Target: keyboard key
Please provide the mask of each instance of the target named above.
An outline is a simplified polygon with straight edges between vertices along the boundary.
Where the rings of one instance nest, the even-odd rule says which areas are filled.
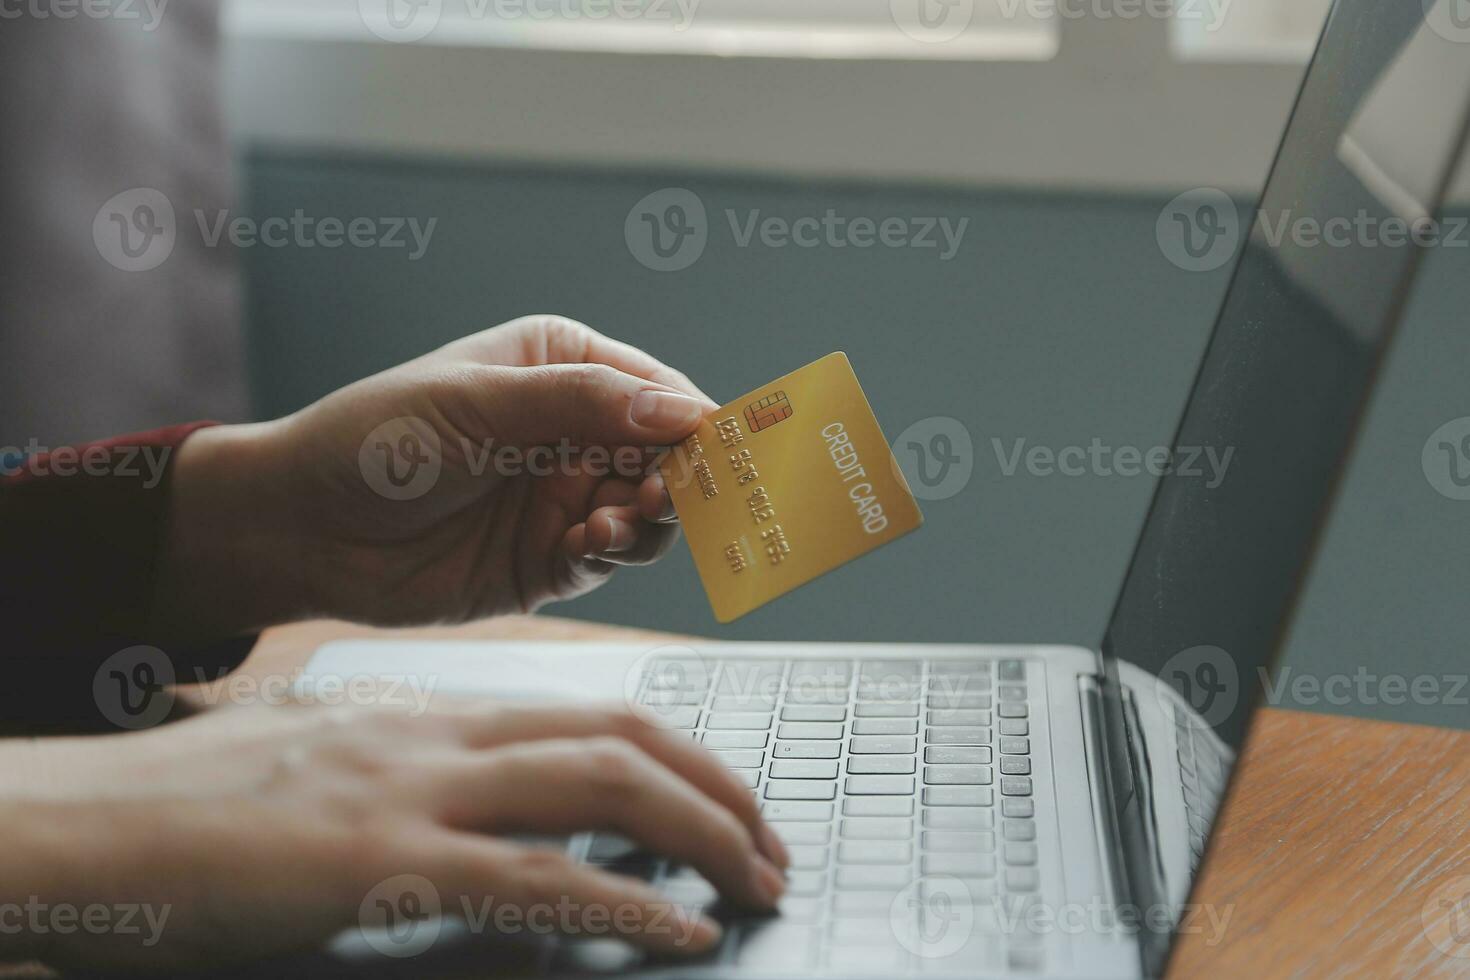
[[[1024,661],[1012,659],[999,661],[997,668],[997,675],[1002,682],[1018,681],[1023,683],[1026,679],[1026,670]]]
[[[997,869],[995,857],[990,854],[941,853],[924,855],[921,862],[921,870],[924,875],[941,874],[962,878],[971,876],[985,878],[996,876]]]
[[[776,700],[775,696],[727,696],[717,697],[713,700],[711,710],[717,712],[770,712],[774,711]]]
[[[890,890],[894,893],[910,884],[914,876],[911,868],[907,867],[852,866],[839,868],[836,873],[836,887],[840,890],[846,891],[865,890]]]
[[[827,871],[798,870],[786,872],[786,878],[787,888],[786,895],[792,897],[806,897],[822,895],[826,891],[827,885]]]
[[[706,723],[706,728],[712,730],[768,730],[772,723],[772,715],[768,713],[746,712],[726,712],[724,713],[711,713]]]
[[[822,824],[780,821],[766,821],[784,844],[793,845],[826,844],[830,840],[831,826]]]
[[[661,708],[646,716],[658,727],[677,730],[682,729],[692,729],[697,725],[701,712],[700,707],[677,707],[673,708]]]
[[[1000,763],[1000,770],[1003,775],[1029,775],[1031,771],[1031,761],[1028,757],[1020,756],[1002,756]]]
[[[639,703],[651,707],[695,706],[703,705],[706,695],[705,690],[668,690],[648,689],[640,696]]]
[[[849,816],[910,816],[914,808],[913,799],[905,797],[853,797],[843,801],[843,814]]]
[[[928,786],[923,790],[923,802],[929,806],[964,806],[968,807],[993,805],[993,792],[989,787],[973,786]]]
[[[768,779],[835,780],[838,774],[838,765],[837,761],[812,760],[773,760],[768,775]]]
[[[857,704],[854,709],[854,717],[859,718],[905,718],[918,717],[919,707],[916,703],[898,703],[875,702]]]
[[[1039,873],[1035,867],[1013,867],[1007,869],[1005,875],[1005,882],[1008,890],[1014,892],[1035,892],[1039,887]]]
[[[894,896],[889,893],[881,891],[855,891],[833,893],[831,905],[834,915],[849,917],[880,917],[885,924],[888,920]]]
[[[778,742],[773,751],[773,757],[779,759],[835,759],[839,757],[841,747],[840,743],[809,742]]]
[[[850,682],[854,668],[850,661],[836,660],[807,660],[793,663],[790,671],[789,682],[792,687],[802,684],[832,686],[845,685]]]
[[[709,749],[740,749],[765,748],[769,735],[765,732],[736,732],[706,732],[703,737],[703,744]]]
[[[1030,743],[1028,738],[1022,737],[1002,737],[999,741],[999,749],[1003,754],[1020,755],[1030,754]]]
[[[785,663],[780,661],[727,661],[722,664],[716,690],[718,694],[752,696],[773,694],[778,690],[785,671]]]
[[[781,713],[781,720],[791,722],[840,722],[846,720],[846,708],[834,706],[786,706]]]
[[[989,668],[988,662],[977,660],[963,660],[941,659],[930,663],[930,675],[941,676],[960,674],[982,674],[988,676]]]
[[[827,803],[768,801],[763,805],[762,814],[767,821],[819,822],[830,822],[833,816],[833,804]]]
[[[615,834],[604,832],[594,833],[587,853],[586,860],[593,863],[600,863],[624,860],[638,853],[640,848],[635,842]]]
[[[742,770],[732,770],[732,774],[744,785],[748,788],[755,788],[759,782],[760,770],[750,769],[744,769]]]
[[[845,792],[849,795],[912,795],[915,790],[915,779],[909,776],[863,775],[861,776],[848,776],[845,782]]]
[[[980,764],[987,765],[992,762],[992,752],[988,746],[932,746],[925,749],[925,762],[939,764]]]
[[[1003,850],[1003,854],[1006,864],[1010,866],[1030,866],[1036,864],[1038,857],[1038,849],[1034,843],[1005,843]]]
[[[911,840],[914,833],[912,821],[906,818],[885,818],[869,817],[867,818],[847,818],[842,820],[840,830],[841,837],[846,840]]]
[[[923,815],[923,827],[945,830],[980,829],[992,827],[994,822],[993,811],[989,808],[946,807],[926,809]]]
[[[989,726],[992,722],[992,716],[990,711],[969,710],[930,710],[927,714],[926,723],[931,726]]]
[[[833,800],[837,792],[835,784],[827,781],[805,780],[768,780],[766,784],[765,795],[768,800]]]
[[[925,831],[922,835],[922,846],[925,851],[978,853],[993,851],[995,847],[995,835],[990,832],[939,832]]]
[[[916,735],[918,728],[918,719],[889,719],[855,718],[852,723],[852,734],[857,735]]]
[[[795,870],[815,870],[827,867],[829,848],[824,845],[794,845],[788,847],[791,859],[791,868]]]
[[[1027,798],[1007,798],[1002,800],[1002,816],[1010,818],[1028,818],[1034,816],[1034,801]]]
[[[551,960],[551,967],[558,975],[610,975],[632,970],[645,961],[645,953],[618,939],[612,938],[583,938],[576,941],[564,941],[559,943]]]
[[[1027,736],[1029,732],[1029,722],[1024,719],[1013,719],[1001,718],[998,723],[1001,735],[1008,736]]]
[[[837,740],[844,737],[844,725],[840,723],[787,723],[783,722],[777,728],[777,738],[785,739]]]
[[[924,771],[924,781],[926,785],[990,785],[994,780],[992,767],[984,766],[926,765]]]
[[[941,896],[949,898],[949,904],[972,905],[988,904],[996,895],[995,882],[972,879],[958,883],[943,877],[921,881],[920,894],[926,907],[941,911],[948,911]],[[976,930],[995,931],[993,923],[981,921],[981,907],[976,907]]]
[[[851,698],[847,686],[837,688],[799,688],[787,692],[786,703],[790,705],[829,705],[846,706]]]
[[[840,842],[838,850],[838,862],[845,865],[856,864],[909,864],[912,859],[912,840],[855,840]]]
[[[1006,796],[1030,796],[1032,792],[1032,782],[1029,777],[1017,776],[1003,777],[1000,781],[1001,795]]]
[[[1014,719],[1027,717],[1028,713],[1028,705],[1024,702],[1003,701],[999,703],[997,710],[1000,717]]]
[[[821,917],[826,903],[817,897],[798,897],[794,898],[787,895],[782,898],[778,904],[778,909],[783,922],[802,924],[816,923]]]
[[[942,745],[977,745],[988,744],[991,740],[991,729],[983,727],[939,727],[935,728],[927,728],[925,733],[926,743]]]
[[[914,754],[917,750],[917,739],[913,737],[885,736],[853,736],[849,742],[849,751],[853,754]]]
[[[1004,822],[1003,832],[1004,838],[1008,841],[1027,842],[1036,840],[1036,825],[1031,819],[1009,819]]]
[[[927,707],[934,709],[983,709],[987,710],[992,708],[992,697],[988,694],[979,695],[945,694],[931,694],[927,697]]]
[[[914,756],[850,756],[847,763],[847,772],[857,774],[913,774],[916,770],[916,762]]]
[[[713,753],[726,768],[741,769],[760,769],[764,764],[765,752],[757,750],[748,750],[746,751],[717,751]]]

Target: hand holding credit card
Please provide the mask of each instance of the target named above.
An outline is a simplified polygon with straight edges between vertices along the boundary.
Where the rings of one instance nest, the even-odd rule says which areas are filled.
[[[919,527],[923,519],[845,354],[837,351],[737,399],[703,419],[695,433],[667,454],[661,469],[717,620],[725,623]]]

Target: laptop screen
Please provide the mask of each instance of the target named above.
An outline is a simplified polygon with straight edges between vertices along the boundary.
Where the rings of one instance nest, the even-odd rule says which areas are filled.
[[[1236,270],[1176,435],[1177,471],[1160,480],[1104,641],[1102,716],[1120,828],[1135,826],[1150,788],[1139,778],[1136,698],[1148,696],[1218,736],[1226,766],[1240,744],[1312,552],[1314,540],[1421,249],[1446,232],[1436,221],[1445,184],[1461,148],[1470,93],[1470,24],[1456,18],[1456,0],[1398,3],[1375,0],[1337,0],[1254,215],[1216,191],[1192,192],[1173,201],[1159,221],[1160,248],[1181,270],[1217,269],[1238,255]],[[1178,882],[1160,883],[1156,855],[1160,842],[1133,837],[1123,858],[1134,891],[1179,900]],[[1221,467],[1185,467],[1183,463],[1210,452]]]

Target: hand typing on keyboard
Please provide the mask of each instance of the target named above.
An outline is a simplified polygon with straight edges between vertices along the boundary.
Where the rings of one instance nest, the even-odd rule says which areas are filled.
[[[317,947],[342,928],[367,927],[380,902],[416,921],[432,911],[382,887],[406,874],[428,883],[448,918],[488,907],[498,923],[507,908],[532,924],[539,908],[566,933],[609,936],[668,956],[703,952],[720,942],[721,926],[660,893],[625,866],[588,867],[559,850],[514,843],[507,834],[563,834],[605,828],[678,861],[737,906],[769,910],[781,898],[788,851],[763,821],[750,790],[686,735],[658,730],[625,711],[574,706],[516,707],[436,698],[425,715],[382,708],[231,707],[143,733],[50,743],[43,758],[29,742],[3,747],[5,769],[44,768],[45,778],[18,780],[0,796],[0,815],[8,834],[0,875],[10,893],[79,908],[134,906],[167,910],[166,928],[147,945],[135,934],[81,929],[50,936],[45,949],[28,945],[36,934],[0,930],[0,962],[43,957],[54,966],[106,964],[109,968],[183,968]]]

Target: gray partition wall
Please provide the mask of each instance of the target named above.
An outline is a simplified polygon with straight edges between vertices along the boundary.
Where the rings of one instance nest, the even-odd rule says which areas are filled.
[[[408,248],[247,248],[249,339],[257,414],[288,412],[334,388],[467,333],[525,313],[554,311],[584,320],[683,369],[717,399],[727,399],[833,350],[847,351],[889,438],[928,419],[957,419],[974,445],[969,481],[952,497],[923,501],[925,528],[726,627],[714,622],[684,547],[654,569],[626,571],[594,595],[554,609],[557,614],[735,639],[1098,642],[1151,491],[1151,478],[1090,466],[1084,476],[1026,462],[1074,447],[1106,454],[1167,444],[1226,282],[1227,269],[1189,273],[1168,262],[1155,237],[1160,199],[1001,193],[919,186],[888,186],[315,158],[254,151],[244,163],[246,206],[251,215],[438,219],[421,257]],[[1299,682],[1281,695],[1289,706],[1470,727],[1458,612],[1470,559],[1470,505],[1426,474],[1425,443],[1443,424],[1470,414],[1464,322],[1470,288],[1464,249],[1444,247],[1431,254],[1290,644],[1290,678],[1355,677],[1348,700]],[[650,193],[688,189],[705,211],[703,252],[684,269],[662,272],[624,233],[632,209]],[[852,220],[891,221],[887,244],[853,229]],[[806,217],[800,242],[778,233]],[[1420,687],[1400,698],[1394,675]]]

